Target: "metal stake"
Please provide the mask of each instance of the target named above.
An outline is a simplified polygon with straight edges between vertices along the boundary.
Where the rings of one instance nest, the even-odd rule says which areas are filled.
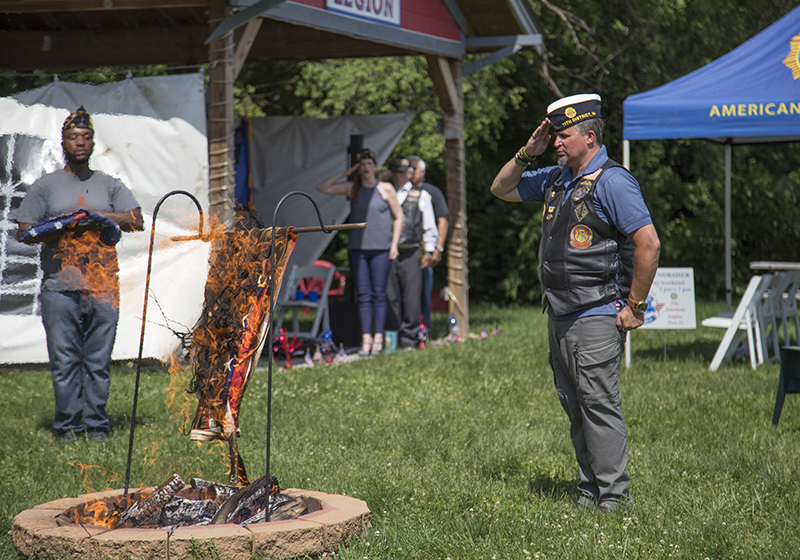
[[[198,239],[205,240],[203,236],[203,226],[204,218],[202,209],[197,199],[190,193],[180,190],[176,190],[168,193],[159,200],[154,209],[150,240],[142,316],[142,325],[141,329],[132,409],[124,491],[124,495],[128,495],[132,459],[132,455],[140,378],[148,301],[149,297],[149,288],[151,276],[156,219],[162,203],[169,197],[176,194],[181,194],[189,197],[197,207],[199,214],[198,236],[194,237],[187,237],[183,239]]]

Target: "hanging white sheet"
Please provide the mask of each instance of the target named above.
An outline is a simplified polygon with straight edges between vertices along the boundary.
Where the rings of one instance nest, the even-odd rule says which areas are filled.
[[[15,241],[16,224],[9,220],[9,212],[18,206],[31,183],[43,174],[63,166],[61,126],[68,114],[82,105],[91,114],[96,131],[94,153],[90,161],[91,167],[119,178],[133,191],[145,218],[145,232],[125,233],[117,246],[120,264],[121,297],[119,326],[112,358],[129,359],[138,356],[147,258],[154,207],[165,193],[183,189],[196,197],[203,208],[207,207],[208,167],[203,73],[183,75],[139,78],[98,86],[60,82],[0,100],[0,363],[42,363],[48,360],[45,338],[38,307],[40,273],[37,247],[24,245]],[[166,359],[179,342],[168,326],[184,333],[194,324],[201,309],[209,246],[199,241],[175,243],[169,237],[196,233],[199,214],[189,197],[172,195],[159,210],[143,357]]]

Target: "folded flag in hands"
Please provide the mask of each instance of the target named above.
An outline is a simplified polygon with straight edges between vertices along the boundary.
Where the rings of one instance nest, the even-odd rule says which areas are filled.
[[[34,240],[62,232],[75,227],[95,224],[103,227],[99,238],[105,245],[114,246],[121,239],[121,229],[114,221],[90,210],[81,209],[73,213],[61,215],[41,221],[28,229],[21,237],[22,241]]]

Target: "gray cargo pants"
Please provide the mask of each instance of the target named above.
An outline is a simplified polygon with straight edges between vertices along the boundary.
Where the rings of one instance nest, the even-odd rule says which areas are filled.
[[[578,486],[581,493],[600,501],[630,500],[629,477],[626,468],[628,457],[626,428],[621,408],[621,397],[618,384],[619,368],[624,346],[624,334],[617,329],[615,316],[593,316],[564,321],[550,319],[548,323],[549,361],[554,373],[554,382],[562,405],[570,420],[572,441],[579,467],[580,482]]]

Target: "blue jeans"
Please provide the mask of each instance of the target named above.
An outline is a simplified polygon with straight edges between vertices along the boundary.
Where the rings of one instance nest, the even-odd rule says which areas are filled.
[[[371,334],[374,325],[374,334],[383,334],[387,315],[387,285],[392,262],[389,258],[389,251],[371,250],[350,250],[349,255],[349,261],[357,293],[359,313],[362,334]]]
[[[429,330],[431,327],[431,298],[433,289],[434,275],[433,267],[427,267],[422,269],[422,287],[421,310],[425,325]]]
[[[60,435],[72,432],[78,434],[84,431],[108,433],[109,429],[109,420],[105,409],[109,393],[111,355],[115,339],[119,310],[115,302],[99,302],[88,293],[43,291],[40,296],[42,319],[46,333],[48,351],[55,398],[54,430]]]

